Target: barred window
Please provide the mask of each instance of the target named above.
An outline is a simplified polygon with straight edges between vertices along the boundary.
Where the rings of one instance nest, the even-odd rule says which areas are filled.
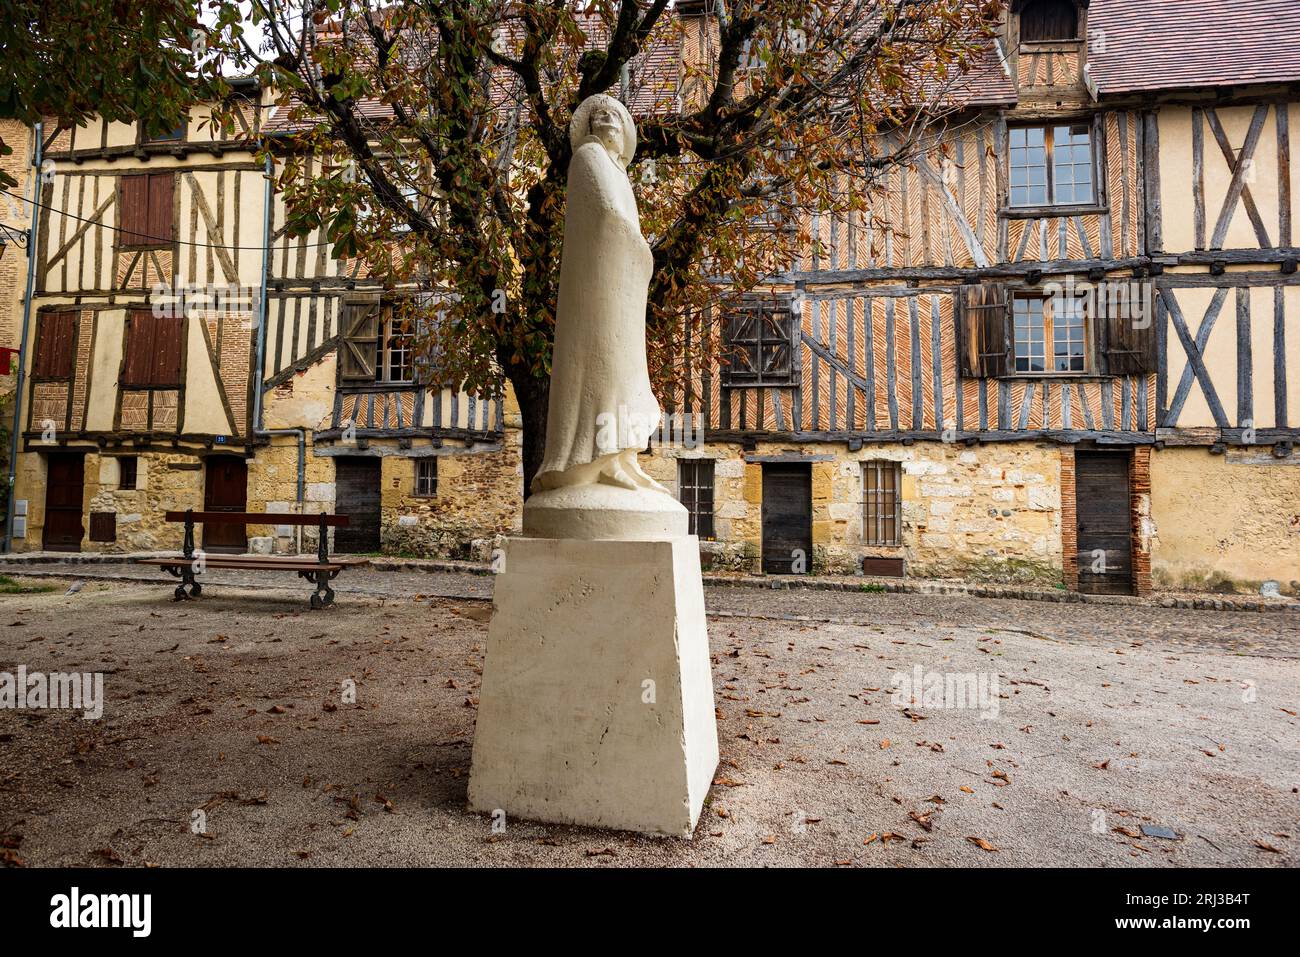
[[[688,511],[688,532],[704,539],[715,538],[713,517],[714,479],[714,461],[710,459],[678,459],[679,499]]]
[[[901,511],[901,463],[887,461],[871,461],[862,463],[863,542],[868,545],[895,546],[900,545]]]
[[[416,459],[416,471],[415,494],[420,497],[435,497],[437,493],[437,458],[431,456]]]

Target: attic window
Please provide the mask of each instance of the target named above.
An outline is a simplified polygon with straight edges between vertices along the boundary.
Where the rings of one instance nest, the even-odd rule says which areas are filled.
[[[1020,42],[1046,42],[1078,39],[1078,16],[1076,7],[1072,0],[1030,0],[1023,8],[1020,15]]]

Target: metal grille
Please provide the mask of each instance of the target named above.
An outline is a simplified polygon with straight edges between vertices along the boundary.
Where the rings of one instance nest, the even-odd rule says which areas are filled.
[[[433,457],[416,459],[416,495],[423,497],[434,497],[437,493],[437,459]]]
[[[710,459],[679,459],[678,463],[679,499],[688,511],[688,532],[705,540],[715,538],[713,515],[714,477],[714,461]]]
[[[901,513],[901,467],[899,463],[884,461],[863,462],[862,471],[863,541],[869,545],[895,546],[900,544]]]

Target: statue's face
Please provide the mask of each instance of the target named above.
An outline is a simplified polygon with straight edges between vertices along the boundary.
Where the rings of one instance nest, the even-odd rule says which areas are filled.
[[[597,138],[613,156],[617,157],[621,154],[623,147],[623,132],[621,119],[617,111],[607,106],[598,106],[591,114],[589,122],[591,134]]]

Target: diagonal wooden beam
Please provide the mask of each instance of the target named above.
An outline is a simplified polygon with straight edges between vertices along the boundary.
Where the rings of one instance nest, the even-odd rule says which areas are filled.
[[[914,162],[918,169],[939,191],[946,211],[953,222],[966,245],[975,266],[979,268],[988,268],[991,263],[976,234],[955,196],[944,182],[942,176],[929,165],[924,158],[919,158]]]
[[[205,223],[208,235],[214,240],[211,250],[216,256],[221,265],[228,283],[237,285],[239,277],[228,250],[218,244],[222,242],[224,237],[193,173],[187,172],[184,177],[190,187],[192,200],[198,209]]]
[[[91,227],[104,225],[98,221],[108,208],[114,204],[116,197],[115,191],[93,212],[86,222],[82,223],[69,239],[62,244],[59,248],[47,261],[47,267],[56,263],[83,237]]]
[[[1169,313],[1170,319],[1188,357],[1188,362],[1168,411],[1166,427],[1176,422],[1189,393],[1193,375],[1200,384],[1217,425],[1222,429],[1230,426],[1203,360],[1203,352],[1228,292],[1229,287],[1218,287],[1193,340],[1176,298],[1171,288],[1161,288],[1160,293]]]
[[[1247,171],[1252,168],[1254,154],[1266,119],[1268,104],[1259,104],[1256,108],[1248,133],[1239,156],[1234,157],[1233,151],[1214,109],[1205,109],[1205,115],[1233,176],[1210,243],[1210,248],[1221,249],[1227,230],[1238,201],[1243,200],[1261,246],[1268,247],[1272,245],[1262,219],[1245,182]]]

